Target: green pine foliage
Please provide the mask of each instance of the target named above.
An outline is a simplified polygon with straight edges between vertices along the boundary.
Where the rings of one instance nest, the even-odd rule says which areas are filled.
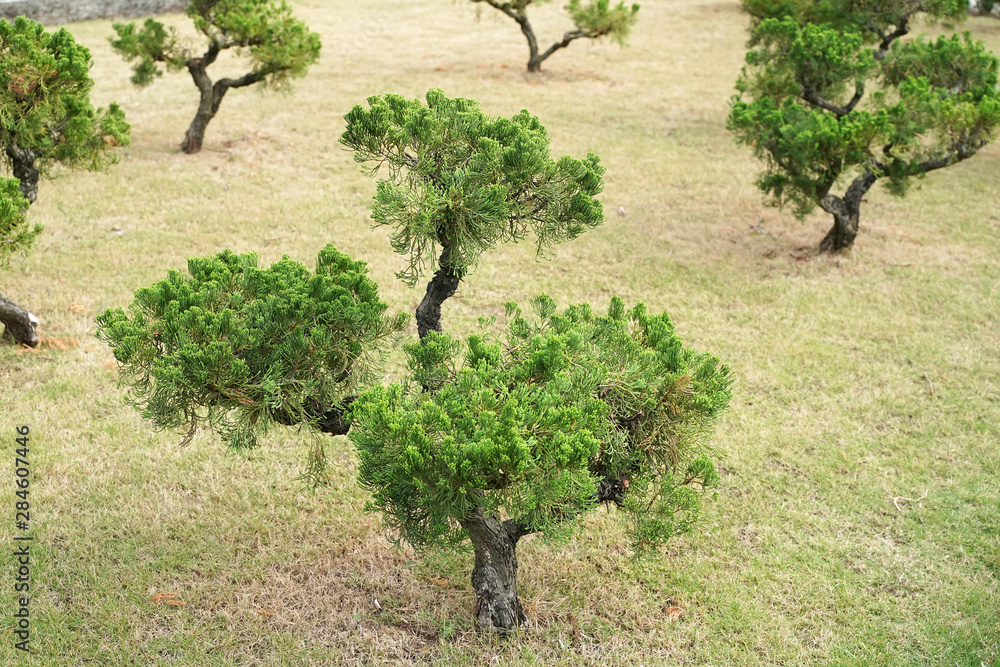
[[[397,275],[412,287],[434,260],[462,276],[473,267],[484,252],[504,242],[519,241],[533,232],[540,256],[552,245],[573,238],[603,221],[603,208],[595,196],[602,191],[604,169],[594,153],[581,160],[567,156],[552,160],[546,131],[537,118],[524,111],[508,119],[486,116],[472,99],[448,98],[439,90],[431,90],[426,95],[427,105],[393,94],[369,97],[367,109],[358,104],[346,115],[347,127],[340,141],[355,152],[355,161],[372,164],[372,175],[385,166],[388,177],[379,180],[371,215],[376,226],[389,225],[393,250],[409,259],[407,267]]]
[[[114,103],[107,109],[94,109],[90,102],[90,92],[94,84],[89,74],[92,62],[89,50],[77,43],[69,32],[64,29],[48,34],[40,24],[18,16],[13,23],[0,20],[0,140],[4,147],[15,146],[21,150],[33,152],[35,168],[43,175],[49,174],[55,165],[94,170],[105,169],[117,159],[113,147],[128,145],[129,126],[121,109]]]
[[[613,5],[607,0],[591,0],[585,3],[581,0],[571,0],[565,7],[577,30],[585,34],[587,38],[595,39],[607,36],[622,47],[637,19],[640,4],[635,3],[629,4],[622,2]]]
[[[376,284],[367,277],[367,266],[328,246],[318,256],[315,273],[287,258],[260,270],[256,254],[236,255],[228,250],[210,258],[188,260],[188,276],[174,270],[163,280],[137,292],[128,312],[111,308],[98,318],[98,336],[110,345],[120,366],[120,382],[131,387],[130,403],[159,428],[191,427],[204,423],[217,430],[232,448],[252,448],[271,423],[311,424],[370,382],[381,361],[380,348],[406,325],[406,316],[385,317],[386,304],[380,301]]]
[[[466,533],[458,524],[478,507],[495,516],[514,518],[524,532],[563,533],[586,511],[597,506],[600,485],[616,482],[620,492],[611,496],[631,523],[635,548],[644,552],[693,527],[704,497],[718,482],[713,451],[706,441],[716,417],[727,407],[732,379],[728,368],[715,358],[684,348],[667,315],[650,315],[641,303],[626,311],[621,299],[613,298],[607,316],[596,316],[588,304],[573,306],[560,313],[551,299],[543,295],[531,301],[536,317],[526,318],[514,303],[507,304],[507,326],[497,335],[492,320],[483,321],[483,333],[467,338],[462,356],[458,341],[437,332],[408,347],[410,381],[371,388],[350,406],[354,423],[349,435],[360,456],[359,480],[373,495],[366,509],[381,512],[389,529],[417,549],[454,547],[462,543]]]
[[[319,58],[320,36],[308,30],[304,23],[292,16],[290,8],[284,0],[192,0],[186,11],[197,31],[207,39],[209,47],[223,50],[232,48],[238,55],[248,58],[254,79],[265,81],[268,86],[277,88],[287,84],[291,79],[304,76],[309,66]],[[127,61],[134,61],[132,82],[140,86],[146,86],[163,73],[160,63],[173,70],[183,69],[195,54],[181,43],[176,31],[153,19],[147,19],[140,30],[134,23],[115,23],[113,27],[119,37],[110,43]]]
[[[881,178],[891,194],[904,195],[913,178],[968,158],[992,140],[1000,123],[1000,93],[997,88],[997,59],[967,34],[899,42],[918,11],[942,19],[961,15],[962,8],[952,1],[917,3],[883,0],[875,5],[835,1],[820,3],[763,3],[748,5],[756,15],[745,66],[736,86],[740,94],[733,99],[728,125],[738,142],[749,145],[765,166],[757,184],[775,206],[791,205],[800,218],[819,205],[834,215],[848,210],[831,191],[854,181],[856,185],[843,199],[856,210],[864,190]]]
[[[964,18],[968,9],[968,0],[866,0],[862,3],[855,0],[741,0],[743,8],[752,18],[754,27],[765,19],[780,19],[790,18],[799,24],[827,25],[841,31],[850,30],[862,32],[868,42],[879,42],[898,30],[908,30],[913,19],[919,15],[926,20],[958,21]]]
[[[119,38],[110,43],[127,61],[134,62],[132,82],[140,86],[146,85],[162,74],[160,63],[173,70],[187,68],[199,93],[198,109],[181,144],[181,150],[190,155],[202,149],[207,126],[217,113],[227,90],[262,84],[275,89],[287,86],[293,78],[304,76],[307,70],[319,57],[320,38],[293,16],[285,0],[192,0],[186,12],[207,42],[204,52],[198,55],[182,44],[175,30],[166,28],[154,19],[148,19],[140,30],[133,24],[117,23],[113,26]],[[249,60],[250,71],[238,78],[223,77],[213,81],[207,69],[215,63],[220,54],[229,49]]]
[[[39,177],[51,175],[57,166],[98,170],[108,167],[118,158],[113,148],[129,144],[129,127],[121,109],[113,103],[106,109],[94,109],[89,100],[93,84],[89,74],[92,63],[89,51],[77,43],[66,29],[48,34],[41,25],[19,16],[12,22],[0,21],[0,148],[0,162],[13,177],[0,176],[0,268],[6,267],[12,254],[26,252],[42,227],[30,224],[26,220],[27,209],[33,199]]]
[[[20,252],[25,252],[41,230],[41,225],[28,226],[26,214],[29,203],[23,196],[20,190],[20,181],[15,178],[0,178],[0,269],[8,268],[11,255]]]

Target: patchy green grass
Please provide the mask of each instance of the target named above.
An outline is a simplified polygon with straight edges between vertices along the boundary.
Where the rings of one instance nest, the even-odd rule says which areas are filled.
[[[0,432],[11,470],[16,424],[32,428],[33,658],[24,661],[6,628],[0,636],[0,663],[49,665],[590,664],[995,666],[1000,655],[1000,147],[929,177],[904,201],[874,189],[862,211],[862,231],[850,256],[821,257],[813,251],[831,222],[817,214],[803,223],[763,205],[752,185],[756,164],[724,131],[727,103],[742,60],[746,21],[735,2],[645,2],[630,47],[575,44],[547,61],[542,77],[525,76],[527,49],[514,23],[492,10],[437,0],[313,0],[295,9],[325,40],[321,62],[287,95],[231,90],[196,157],[177,148],[195,108],[195,89],[185,73],[171,74],[141,92],[128,87],[128,67],[111,53],[109,20],[68,26],[94,53],[97,103],[119,100],[133,124],[133,144],[109,174],[72,173],[43,184],[30,216],[46,226],[31,255],[0,277],[1,292],[38,313],[49,341],[35,353],[0,347]],[[328,440],[334,483],[313,493],[296,480],[314,435],[277,429],[264,447],[248,456],[229,455],[210,433],[181,449],[178,434],[152,431],[122,400],[110,352],[94,338],[94,317],[193,256],[255,250],[267,264],[286,254],[310,265],[324,243],[366,260],[393,309],[412,311],[420,295],[393,279],[402,262],[367,221],[374,184],[337,144],[346,110],[373,94],[396,91],[416,98],[432,87],[479,99],[488,112],[510,115],[525,107],[542,118],[557,154],[598,152],[607,166],[606,223],[538,263],[529,244],[496,250],[445,306],[444,327],[459,334],[472,332],[476,317],[502,312],[502,302],[546,291],[562,304],[587,300],[602,308],[613,294],[669,312],[690,345],[722,356],[739,376],[731,411],[722,419],[715,441],[726,457],[720,494],[698,532],[673,542],[657,560],[633,563],[613,511],[591,515],[568,544],[522,543],[520,585],[530,624],[511,641],[477,635],[472,626],[471,556],[392,550],[354,481],[355,458],[345,438]],[[567,27],[556,2],[538,13],[538,32],[551,42]],[[974,18],[964,26],[1000,53],[1000,22]],[[5,610],[13,596],[13,561],[0,569]],[[0,528],[5,550],[14,531],[9,517]],[[7,474],[3,493],[12,515],[13,481]]]

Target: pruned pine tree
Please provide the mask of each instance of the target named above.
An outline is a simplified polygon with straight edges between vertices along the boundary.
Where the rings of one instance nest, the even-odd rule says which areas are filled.
[[[719,481],[707,438],[730,397],[730,372],[713,357],[685,349],[666,315],[649,315],[641,303],[629,310],[616,297],[603,318],[584,304],[559,312],[551,299],[542,295],[531,302],[536,316],[525,318],[514,303],[507,304],[505,328],[496,332],[494,320],[480,320],[484,332],[461,343],[440,332],[440,306],[485,251],[533,232],[540,252],[601,222],[599,158],[551,160],[544,127],[525,111],[508,120],[487,117],[472,100],[450,99],[432,89],[425,105],[393,95],[369,98],[369,108],[353,108],[342,141],[357,152],[357,160],[387,167],[389,177],[379,182],[372,215],[377,225],[391,225],[393,247],[409,259],[400,277],[414,285],[428,261],[439,266],[417,311],[420,341],[406,346],[408,378],[387,387],[372,381],[376,350],[406,324],[402,316],[389,319],[364,266],[328,247],[320,254],[315,275],[287,259],[261,271],[254,255],[221,254],[215,258],[189,261],[189,276],[174,272],[164,281],[137,292],[129,311],[107,310],[99,319],[99,336],[112,346],[134,406],[161,428],[213,424],[234,447],[252,446],[270,423],[303,424],[328,433],[349,433],[360,456],[359,482],[373,494],[367,509],[380,512],[397,537],[419,549],[450,548],[471,542],[475,556],[472,578],[477,597],[476,620],[483,629],[508,634],[525,620],[518,597],[516,544],[529,533],[568,534],[584,513],[607,502],[617,505],[631,526],[635,549],[645,553],[693,526],[705,496]],[[321,448],[313,458],[312,473],[322,462]]]
[[[134,61],[132,82],[139,86],[146,86],[163,73],[160,63],[170,70],[187,69],[199,91],[199,107],[181,143],[181,151],[191,154],[201,150],[207,126],[216,114],[225,95],[230,89],[262,84],[275,89],[287,86],[293,78],[302,77],[320,55],[320,37],[292,15],[289,6],[282,0],[192,0],[186,11],[196,29],[208,40],[207,49],[200,55],[180,43],[177,31],[149,18],[140,30],[134,23],[115,23],[113,27],[119,37],[110,43],[128,62]],[[207,70],[227,48],[249,59],[250,71],[237,78],[224,77],[213,82]]]
[[[12,254],[26,252],[40,230],[40,226],[28,224],[26,215],[29,205],[37,199],[38,181],[60,167],[104,170],[117,159],[114,148],[129,144],[129,127],[120,108],[113,103],[106,109],[94,109],[89,99],[93,84],[89,74],[92,63],[89,51],[77,43],[66,29],[50,34],[39,24],[19,16],[14,22],[0,21],[0,142],[3,148],[2,164],[10,176],[0,176],[0,268],[7,268]],[[5,336],[20,344],[35,346],[39,343],[36,316],[0,295],[0,323],[5,324]]]
[[[399,277],[414,285],[427,265],[436,260],[437,270],[416,313],[421,342],[406,346],[411,382],[370,389],[351,405],[351,437],[361,458],[360,482],[374,494],[368,508],[382,513],[389,528],[417,549],[449,548],[470,540],[476,557],[472,577],[477,597],[476,620],[483,629],[507,634],[525,621],[516,586],[518,539],[538,531],[554,534],[571,528],[583,513],[605,502],[615,502],[632,518],[636,547],[646,549],[690,528],[700,508],[701,492],[713,487],[718,479],[705,440],[712,422],[729,400],[729,372],[713,358],[684,350],[666,316],[649,317],[641,304],[626,313],[623,303],[615,299],[606,318],[595,317],[586,304],[559,313],[549,297],[535,299],[536,320],[524,319],[515,304],[508,304],[508,325],[502,337],[489,332],[469,338],[463,363],[458,342],[440,332],[440,306],[485,251],[533,232],[539,253],[604,221],[599,200],[603,171],[598,157],[550,159],[545,127],[525,110],[511,119],[487,117],[472,100],[448,98],[432,89],[425,105],[394,95],[368,98],[369,108],[354,107],[341,142],[355,150],[357,161],[388,169],[388,177],[379,181],[372,214],[375,225],[391,225],[393,248],[409,260]]]
[[[585,3],[581,0],[570,0],[565,7],[576,29],[565,32],[561,40],[554,43],[545,50],[541,50],[527,13],[528,7],[545,4],[549,0],[471,0],[476,3],[485,3],[513,19],[518,25],[526,39],[529,47],[529,58],[526,69],[530,72],[540,72],[542,63],[557,51],[568,46],[573,41],[579,39],[599,39],[607,37],[622,46],[636,21],[639,5],[634,3],[629,5],[622,1],[612,6],[609,0],[590,0]]]
[[[386,177],[379,180],[372,210],[375,226],[390,225],[393,250],[407,257],[407,267],[397,276],[412,287],[430,264],[438,267],[415,314],[421,339],[431,331],[440,331],[441,304],[457,290],[460,282],[479,261],[483,253],[505,242],[517,242],[533,232],[539,256],[544,254],[553,244],[568,240],[603,222],[602,204],[594,197],[602,191],[604,169],[594,153],[581,160],[567,156],[552,160],[546,130],[536,117],[523,110],[511,118],[493,118],[483,113],[474,100],[446,97],[439,89],[427,92],[427,105],[392,94],[368,98],[369,109],[357,105],[346,115],[347,127],[340,141],[355,152],[357,162],[373,165],[372,175],[384,167]]]
[[[98,318],[98,336],[111,346],[120,368],[120,382],[132,388],[128,401],[159,428],[187,427],[188,440],[202,424],[217,430],[229,445],[237,449],[254,448],[271,424],[305,425],[326,433],[343,434],[349,429],[342,413],[359,390],[372,380],[381,363],[380,349],[406,325],[406,315],[389,317],[364,262],[352,260],[329,245],[318,255],[315,273],[288,257],[262,270],[255,254],[237,255],[227,250],[212,258],[189,259],[187,275],[173,270],[164,280],[137,291],[129,310],[109,309]],[[322,472],[322,450],[316,450],[310,464],[314,479]]]
[[[851,248],[858,231],[862,197],[881,179],[891,194],[902,197],[913,179],[972,157],[993,138],[1000,123],[1000,93],[997,88],[997,59],[967,34],[901,42],[919,13],[936,19],[960,16],[964,8],[952,0],[903,1],[881,0],[873,5],[836,0],[820,3],[788,3],[749,0],[744,4],[755,17],[746,64],[736,86],[741,95],[734,98],[727,125],[739,142],[750,145],[766,166],[757,184],[775,206],[790,204],[800,219],[818,206],[834,217],[834,224],[819,246],[825,252]]]
[[[609,502],[618,506],[630,527],[634,548],[645,553],[693,527],[705,496],[719,481],[707,437],[730,398],[730,372],[716,358],[684,348],[667,315],[649,315],[641,303],[627,311],[621,299],[613,299],[606,316],[596,316],[588,304],[573,306],[560,313],[551,299],[542,295],[531,302],[536,317],[524,317],[516,304],[507,303],[507,323],[499,336],[488,321],[482,334],[468,337],[462,353],[458,341],[434,331],[420,343],[405,346],[411,382],[374,387],[361,395],[350,407],[354,423],[349,434],[360,456],[359,482],[373,494],[367,509],[381,512],[389,529],[418,550],[455,547],[471,541],[475,556],[472,579],[477,599],[474,616],[482,629],[504,633],[514,630],[526,620],[517,592],[517,541],[537,531],[557,537],[575,529],[584,513]]]

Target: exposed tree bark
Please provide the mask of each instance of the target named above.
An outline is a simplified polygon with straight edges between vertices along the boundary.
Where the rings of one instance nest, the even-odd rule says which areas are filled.
[[[877,176],[870,171],[866,171],[862,175],[855,179],[848,188],[843,198],[828,193],[821,199],[820,204],[823,209],[834,216],[834,225],[820,244],[820,251],[825,252],[836,252],[850,248],[853,244],[859,228],[859,217],[861,200],[864,195],[877,180]]]
[[[200,93],[198,110],[187,131],[181,145],[181,149],[184,153],[193,154],[201,150],[206,129],[216,114],[223,98],[230,88],[236,88],[251,85],[264,79],[266,72],[251,72],[237,79],[223,78],[213,84],[206,70],[216,59],[221,49],[226,47],[213,42],[204,56],[187,60],[186,65]]]
[[[542,62],[548,54],[544,57],[539,57],[539,49],[536,37],[526,15],[522,14],[510,13],[510,14],[518,24],[527,41],[529,48],[529,59],[527,67],[529,72],[540,72]]]
[[[358,396],[351,396],[344,399],[341,405],[333,408],[321,408],[317,406],[311,416],[319,417],[316,424],[320,432],[332,435],[343,435],[349,432],[351,423],[344,418],[347,409]],[[277,422],[284,425],[295,425],[299,422],[286,412],[282,411],[273,411],[270,416]]]
[[[441,304],[455,293],[463,276],[463,272],[454,269],[449,261],[450,255],[450,244],[446,241],[442,241],[442,251],[439,261],[439,268],[432,279],[428,284],[425,295],[416,309],[415,314],[420,339],[422,339],[431,331],[441,332]]]
[[[485,631],[507,634],[514,631],[527,620],[517,594],[517,570],[516,545],[519,534],[508,530],[507,526],[496,517],[485,514],[481,508],[477,508],[474,514],[460,523],[468,533],[474,548],[475,560],[472,575],[472,582],[477,598],[474,614],[478,625]]]
[[[5,326],[4,336],[12,339],[15,343],[35,347],[40,343],[37,333],[38,320],[33,314],[0,295],[0,320]]]
[[[596,38],[601,36],[601,33],[595,34],[589,33],[582,31],[577,30],[564,33],[563,39],[549,47],[544,53],[538,54],[537,44],[533,42],[533,34],[531,40],[529,40],[529,48],[531,49],[528,67],[528,72],[540,72],[542,63],[559,49],[567,47],[573,40],[581,38]],[[524,31],[524,25],[521,30]]]
[[[39,177],[39,173],[35,165],[36,155],[33,151],[20,148],[12,141],[6,145],[6,153],[11,162],[12,175],[20,181],[20,188],[22,195],[30,204],[36,202]]]

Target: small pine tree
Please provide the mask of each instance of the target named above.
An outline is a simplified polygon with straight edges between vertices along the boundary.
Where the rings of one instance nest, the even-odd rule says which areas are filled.
[[[549,0],[471,0],[476,3],[484,2],[513,19],[519,26],[527,41],[529,48],[529,58],[526,69],[530,72],[540,72],[542,63],[557,51],[568,46],[572,41],[583,38],[596,40],[607,36],[622,46],[637,18],[639,4],[626,5],[624,1],[612,6],[608,0],[591,0],[585,4],[580,0],[570,0],[565,8],[574,24],[575,30],[565,32],[563,38],[544,51],[540,51],[537,39],[527,14],[527,7],[534,5],[541,5]]]
[[[834,225],[819,246],[822,251],[838,251],[851,247],[858,231],[861,199],[876,181],[883,179],[890,193],[902,197],[913,179],[969,158],[990,141],[1000,123],[1000,93],[997,88],[997,59],[967,35],[900,42],[919,12],[937,18],[960,17],[964,9],[953,0],[925,3],[882,0],[874,5],[834,0],[818,3],[791,3],[766,0],[746,0],[745,6],[755,18],[746,65],[736,87],[742,94],[733,100],[728,126],[739,142],[753,146],[755,155],[766,163],[757,185],[778,205],[792,204],[800,219],[817,205],[834,217]],[[835,186],[847,184],[843,196],[833,194]]]
[[[158,62],[172,70],[187,69],[199,91],[199,106],[181,144],[181,151],[192,154],[201,150],[206,128],[217,112],[227,90],[263,83],[272,88],[287,86],[292,78],[302,77],[320,55],[320,37],[291,15],[291,10],[283,0],[192,0],[186,11],[196,28],[208,41],[207,50],[198,57],[179,43],[177,33],[153,19],[147,19],[140,30],[132,23],[115,23],[113,27],[119,37],[110,43],[128,62],[134,61],[132,82],[139,86],[146,86],[163,73]],[[207,72],[222,51],[231,48],[250,59],[251,71],[238,78],[221,78],[213,83]]]
[[[379,181],[371,215],[376,225],[392,226],[392,246],[409,261],[399,276],[413,286],[427,264],[437,259],[437,270],[416,313],[421,342],[406,346],[411,382],[370,389],[351,405],[351,437],[362,460],[358,479],[374,496],[367,508],[380,512],[399,538],[419,549],[451,547],[470,539],[476,556],[472,579],[477,596],[476,617],[481,628],[506,634],[525,621],[516,590],[516,544],[521,537],[539,531],[553,534],[569,530],[583,513],[605,502],[614,502],[632,518],[636,547],[646,550],[690,528],[700,509],[700,491],[712,488],[718,480],[705,439],[713,421],[729,401],[729,370],[713,358],[683,349],[666,315],[649,317],[641,303],[626,313],[623,302],[614,299],[607,318],[594,317],[588,305],[575,306],[558,315],[553,300],[541,295],[532,303],[539,320],[526,320],[515,304],[507,304],[508,324],[502,337],[489,332],[469,338],[463,365],[458,342],[441,333],[440,307],[484,253],[501,242],[521,240],[533,231],[539,253],[602,222],[602,169],[598,157],[550,159],[546,128],[525,110],[511,119],[486,117],[473,100],[446,98],[440,90],[431,90],[426,105],[394,95],[368,98],[369,108],[354,107],[341,142],[356,151],[356,161],[388,167],[388,178]]]
[[[12,254],[26,251],[40,231],[40,225],[29,226],[26,215],[29,205],[36,200],[39,179],[49,175],[59,166],[97,170],[105,169],[117,159],[113,148],[129,144],[129,127],[120,108],[113,103],[105,110],[94,110],[90,102],[90,92],[93,86],[89,73],[92,63],[89,51],[75,42],[71,34],[65,30],[47,34],[41,25],[19,16],[14,22],[0,21],[0,142],[3,148],[2,160],[12,177],[0,177],[0,268],[6,267]],[[0,295],[0,320],[5,326],[5,335],[18,343],[33,346],[38,344],[37,317]]]
[[[398,276],[412,287],[435,258],[438,267],[416,312],[419,336],[440,330],[441,304],[456,291],[458,285],[484,252],[503,242],[519,241],[533,231],[540,256],[554,244],[571,239],[603,222],[603,208],[595,196],[602,191],[604,169],[594,153],[581,160],[565,156],[556,161],[550,157],[548,135],[538,119],[523,110],[512,118],[492,118],[483,113],[474,100],[446,97],[439,89],[427,92],[427,105],[392,94],[368,98],[369,109],[357,105],[346,115],[347,127],[340,141],[354,151],[359,163],[374,163],[372,174],[386,166],[387,177],[379,181],[372,210],[374,224],[392,226],[391,240],[394,251],[408,257],[408,265]]]
[[[120,366],[120,381],[133,389],[128,401],[159,428],[188,427],[188,438],[204,423],[215,429],[235,449],[254,448],[271,424],[305,424],[327,433],[346,433],[343,411],[358,390],[370,382],[378,365],[380,346],[405,326],[406,316],[385,317],[386,305],[379,298],[377,286],[367,276],[367,266],[328,246],[318,255],[315,273],[288,258],[260,270],[255,254],[237,255],[228,250],[212,258],[188,260],[188,276],[173,270],[166,279],[137,292],[128,312],[110,308],[98,318],[98,337],[109,344]]]
[[[684,348],[667,315],[649,315],[641,303],[627,311],[621,300],[613,298],[606,317],[595,316],[587,303],[558,312],[553,300],[541,295],[531,303],[537,317],[525,318],[515,304],[507,303],[507,325],[499,337],[487,325],[483,334],[469,337],[462,356],[457,341],[435,331],[419,343],[406,346],[411,382],[376,387],[362,394],[350,407],[354,424],[349,434],[360,455],[359,481],[373,496],[366,509],[381,512],[388,527],[418,550],[455,547],[469,539],[476,555],[471,579],[477,596],[475,616],[481,628],[502,633],[516,629],[526,619],[518,598],[516,545],[522,537],[537,532],[558,536],[572,530],[585,513],[605,503],[616,503],[632,526],[633,546],[643,553],[692,528],[705,493],[719,481],[706,440],[714,420],[729,403],[730,370],[716,359]]]
[[[478,598],[476,618],[482,628],[506,634],[525,620],[516,589],[517,540],[532,533],[567,534],[584,512],[614,502],[632,524],[634,546],[642,553],[693,527],[704,495],[719,482],[707,436],[729,400],[730,371],[713,357],[685,349],[668,318],[613,299],[606,317],[595,316],[588,304],[562,311],[545,295],[531,302],[537,317],[527,318],[510,302],[503,332],[494,331],[494,320],[481,320],[484,332],[461,343],[440,332],[440,306],[486,250],[534,232],[540,252],[601,222],[599,158],[551,160],[544,126],[525,111],[509,119],[487,117],[472,100],[451,99],[432,89],[425,105],[394,95],[368,98],[369,107],[352,109],[342,141],[356,151],[356,160],[388,167],[388,178],[379,181],[371,216],[377,225],[392,225],[392,246],[410,260],[399,276],[414,285],[428,261],[439,266],[417,311],[419,342],[407,345],[408,380],[385,387],[373,381],[370,363],[380,344],[404,326],[404,318],[386,318],[374,284],[364,276],[364,266],[328,248],[320,255],[315,276],[288,259],[263,272],[256,268],[256,256],[223,255],[189,262],[189,277],[173,272],[167,280],[138,292],[129,313],[111,309],[99,318],[99,336],[112,346],[135,406],[162,428],[211,423],[235,447],[253,446],[269,423],[307,424],[331,434],[349,433],[360,457],[359,482],[373,494],[367,509],[380,512],[399,538],[420,549],[453,547],[471,541],[475,555],[472,579]]]

